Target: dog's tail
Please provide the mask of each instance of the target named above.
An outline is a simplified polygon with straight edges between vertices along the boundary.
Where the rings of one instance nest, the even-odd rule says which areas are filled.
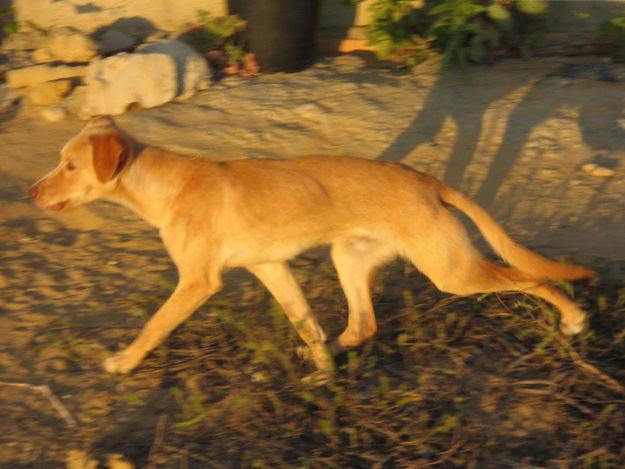
[[[504,230],[483,208],[460,192],[437,180],[436,187],[440,197],[444,202],[464,212],[477,226],[485,238],[493,248],[506,262],[524,272],[540,279],[558,279],[569,280],[592,277],[596,274],[586,267],[553,261],[529,250],[512,239]]]

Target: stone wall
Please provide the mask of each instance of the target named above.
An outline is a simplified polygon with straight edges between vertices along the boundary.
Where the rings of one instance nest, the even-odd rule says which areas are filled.
[[[31,22],[44,29],[66,26],[70,26],[85,32],[90,32],[100,27],[108,25],[121,19],[136,19],[140,18],[152,24],[153,28],[168,31],[174,31],[197,19],[197,11],[201,9],[207,10],[217,15],[224,15],[226,11],[225,1],[220,0],[68,0],[13,0],[13,4],[16,10],[16,17],[19,22],[26,23]]]
[[[175,31],[196,20],[198,9],[205,9],[217,16],[227,13],[226,0],[27,0],[0,0],[0,4],[13,4],[16,8],[17,20],[23,23],[31,22],[45,29],[62,26],[69,26],[88,32],[120,20],[141,20],[149,22],[154,28],[169,31]],[[549,33],[546,38],[547,45],[573,45],[595,41],[597,24],[606,18],[625,14],[625,0],[597,1],[579,0],[581,1],[550,1],[551,9],[549,24]],[[367,23],[369,15],[368,6],[372,0],[367,0],[355,7],[342,0],[322,0],[320,34],[322,38],[339,39],[349,37],[355,39],[363,39],[363,28]]]
[[[48,29],[57,27],[70,26],[85,32],[90,32],[100,27],[108,25],[123,18],[141,18],[147,20],[157,29],[168,31],[176,31],[197,19],[197,10],[204,9],[216,16],[227,14],[227,0],[56,0],[0,0],[0,4],[13,5],[16,9],[17,20],[23,23],[31,22],[41,28]],[[342,0],[322,0],[321,5],[322,15],[320,29],[325,37],[339,37],[353,26],[361,26],[366,24],[368,16],[368,5],[371,0],[366,1],[356,7],[347,4]]]

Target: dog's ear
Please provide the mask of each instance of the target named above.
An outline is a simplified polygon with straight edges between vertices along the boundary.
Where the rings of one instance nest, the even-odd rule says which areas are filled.
[[[88,137],[92,148],[93,162],[95,173],[99,181],[103,183],[111,180],[121,169],[129,156],[130,150],[128,142],[118,134],[114,132],[107,132],[109,133],[95,134]]]

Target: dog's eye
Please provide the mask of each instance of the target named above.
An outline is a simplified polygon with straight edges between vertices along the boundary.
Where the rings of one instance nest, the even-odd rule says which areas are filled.
[[[71,161],[66,163],[66,169],[69,171],[74,171],[76,168],[75,164]]]

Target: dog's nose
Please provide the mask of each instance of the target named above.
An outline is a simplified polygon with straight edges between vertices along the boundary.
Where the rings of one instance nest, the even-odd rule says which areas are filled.
[[[39,190],[37,185],[35,184],[29,188],[27,192],[30,197],[34,200],[37,196]]]

